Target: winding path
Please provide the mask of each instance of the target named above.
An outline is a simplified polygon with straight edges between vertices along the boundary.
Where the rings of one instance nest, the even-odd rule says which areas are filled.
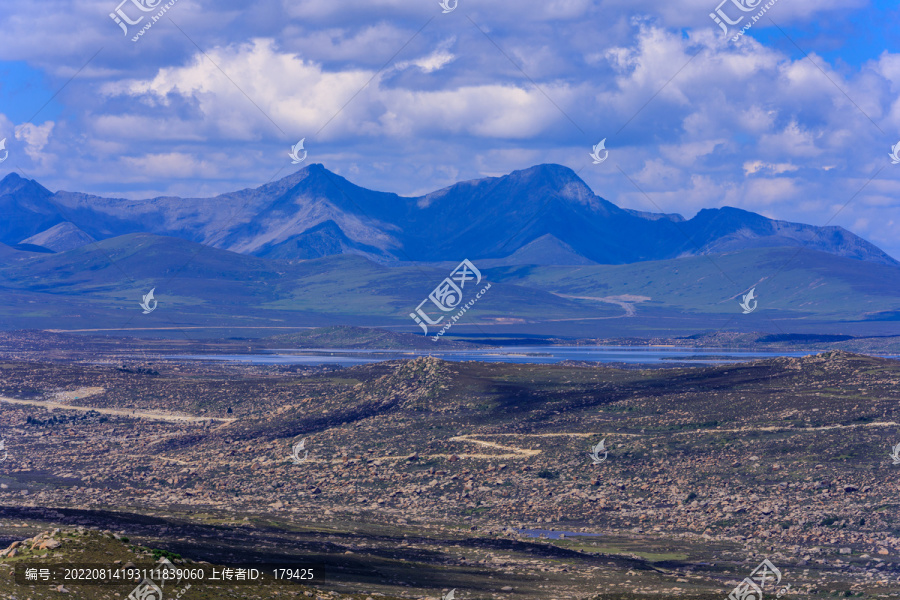
[[[231,418],[199,417],[173,413],[135,409],[97,408],[86,406],[79,406],[58,402],[34,400],[23,400],[0,396],[0,402],[18,405],[24,405],[40,407],[48,410],[57,409],[85,412],[94,412],[103,414],[172,422],[203,422],[210,421],[230,423],[237,419]]]
[[[619,306],[624,310],[624,314],[616,317],[596,317],[599,319],[625,318],[636,316],[636,311],[635,304],[651,300],[651,297],[627,294],[623,295],[601,297],[568,295],[564,294],[553,294],[563,298],[600,301],[599,302],[615,304]]]

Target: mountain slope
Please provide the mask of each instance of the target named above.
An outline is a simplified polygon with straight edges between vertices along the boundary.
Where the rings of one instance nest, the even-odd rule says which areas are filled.
[[[22,178],[13,172],[0,182],[0,243],[13,246],[38,233],[66,221],[51,200],[52,196],[51,192],[36,182]]]
[[[59,327],[63,329],[191,327],[200,326],[264,328],[331,325],[390,326],[402,331],[421,333],[409,315],[455,266],[396,263],[390,267],[355,255],[335,255],[292,263],[239,254],[180,239],[144,234],[128,234],[57,254],[24,253],[0,244],[0,329]],[[900,268],[793,248],[759,248],[709,257],[687,257],[622,265],[481,266],[483,278],[492,285],[452,331],[483,332],[486,327],[514,327],[516,332],[569,330],[580,335],[609,336],[609,331],[694,333],[726,325],[752,327],[757,331],[784,333],[770,323],[821,331],[823,324],[879,321],[883,333],[900,300]],[[760,309],[743,316],[737,304],[741,294],[755,287]],[[153,287],[160,308],[144,316],[137,303]]]
[[[91,237],[69,221],[59,223],[48,229],[30,237],[22,240],[21,244],[28,244],[42,247],[57,252],[74,249],[96,241]]]
[[[821,227],[769,219],[754,213],[731,207],[726,207],[719,209],[703,209],[693,218],[682,225],[685,231],[700,246],[700,250],[686,243],[682,245],[683,255],[718,254],[751,248],[798,246],[860,260],[867,260],[883,264],[900,264],[875,246],[842,228],[833,226]]]
[[[0,266],[0,289],[8,303],[0,303],[0,330],[30,327],[101,327],[194,325],[215,323],[254,325],[258,327],[339,324],[362,325],[401,324],[419,332],[409,315],[448,273],[448,269],[407,265],[389,268],[360,256],[341,255],[290,263],[234,253],[183,240],[146,234],[128,234],[65,252],[53,254],[37,254],[9,249]],[[541,319],[548,313],[566,318],[615,316],[616,310],[610,307],[590,306],[540,290],[496,283],[489,291],[491,303],[481,302],[466,315],[477,320]],[[138,302],[152,287],[160,308],[148,315],[141,315]]]
[[[592,265],[566,268],[541,266],[500,267],[488,270],[492,281],[536,288],[571,298],[614,298],[625,295],[641,298],[637,305],[638,315],[661,307],[685,313],[741,313],[737,309],[741,294],[754,287],[760,308],[755,315],[786,311],[829,319],[858,320],[900,303],[900,267],[858,261],[817,251],[783,247],[750,249],[712,257],[698,256],[623,265]]]

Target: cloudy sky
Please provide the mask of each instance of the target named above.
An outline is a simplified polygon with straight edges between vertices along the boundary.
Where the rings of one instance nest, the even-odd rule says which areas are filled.
[[[612,0],[462,0],[446,14],[435,0],[127,0],[19,0],[5,3],[0,20],[0,134],[10,155],[0,166],[0,176],[14,170],[51,188],[133,198],[163,195],[204,196],[262,184],[292,172],[289,148],[304,137],[308,164],[315,161],[365,187],[413,196],[462,180],[500,174],[541,163],[559,163],[573,168],[598,194],[622,207],[693,215],[703,207],[736,206],[778,219],[845,226],[900,259],[900,164],[893,165],[889,153],[900,140],[900,11],[895,2],[856,0]],[[593,165],[590,148],[604,138],[609,159]],[[724,24],[731,20],[727,35],[709,15],[717,11]]]

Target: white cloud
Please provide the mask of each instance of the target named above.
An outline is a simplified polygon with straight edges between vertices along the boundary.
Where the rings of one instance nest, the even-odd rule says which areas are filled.
[[[316,131],[336,115],[341,107],[363,88],[375,73],[357,69],[340,72],[327,72],[319,65],[292,54],[278,52],[272,40],[257,39],[250,43],[208,50],[205,55],[195,55],[187,66],[163,68],[151,79],[108,84],[102,90],[109,96],[149,96],[163,106],[170,105],[174,96],[189,100],[199,108],[202,119],[182,123],[190,128],[202,130],[215,129],[221,136],[242,140],[260,139],[278,128],[299,132]]]
[[[788,163],[779,163],[777,164],[769,163],[759,160],[748,161],[743,164],[743,170],[746,175],[750,175],[765,171],[778,175],[783,173],[795,171],[799,169],[798,166]]]
[[[43,152],[48,143],[55,124],[53,121],[48,121],[39,126],[30,123],[26,123],[18,127],[15,134],[16,139],[25,142],[25,153],[38,165],[43,165],[50,159]]]
[[[434,51],[427,55],[410,60],[396,63],[395,70],[402,70],[412,66],[417,67],[427,74],[439,70],[451,62],[456,58],[455,54],[448,50],[455,43],[455,38],[451,38],[441,43]]]
[[[179,152],[172,152],[163,154],[146,154],[139,157],[123,157],[122,163],[129,171],[139,173],[148,180],[167,180],[175,178],[210,178],[219,177],[223,174],[214,164],[191,155]]]
[[[488,137],[519,139],[539,134],[561,118],[559,111],[539,90],[508,84],[488,84],[433,91],[386,86],[382,81],[386,75],[364,70],[327,71],[322,66],[295,55],[278,51],[273,41],[259,39],[249,44],[212,49],[206,53],[218,67],[202,56],[195,56],[187,66],[163,68],[152,78],[107,84],[102,90],[108,97],[127,96],[152,99],[152,103],[164,107],[172,106],[176,96],[196,105],[203,118],[189,121],[179,118],[163,120],[156,129],[181,136],[200,135],[214,129],[218,136],[244,140],[259,139],[272,128],[267,116],[285,131],[314,133],[328,123],[324,139],[360,135],[405,137],[432,132],[459,133]],[[441,68],[453,59],[453,53],[439,49],[431,54],[397,64],[395,70],[414,65],[427,73]],[[98,117],[98,128],[119,129],[121,119],[158,120],[157,111],[146,110],[142,116]],[[567,102],[568,86],[548,85],[543,88],[559,102]],[[130,132],[140,128],[129,126]]]

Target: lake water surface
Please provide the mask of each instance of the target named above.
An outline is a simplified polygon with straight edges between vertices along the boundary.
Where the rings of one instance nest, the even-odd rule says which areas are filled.
[[[660,366],[677,363],[713,364],[743,362],[779,356],[798,357],[816,353],[812,351],[784,352],[743,351],[709,348],[696,348],[665,346],[517,346],[494,349],[416,351],[336,349],[321,348],[305,349],[275,349],[262,354],[172,355],[165,357],[170,359],[230,361],[260,364],[300,364],[312,366],[330,364],[349,366],[403,358],[413,358],[421,356],[432,356],[451,361],[471,361],[550,364],[570,360],[609,363],[647,364]]]
[[[561,539],[563,537],[569,538],[574,537],[598,537],[602,535],[598,533],[575,532],[539,529],[520,529],[517,531],[521,534],[531,538]]]

